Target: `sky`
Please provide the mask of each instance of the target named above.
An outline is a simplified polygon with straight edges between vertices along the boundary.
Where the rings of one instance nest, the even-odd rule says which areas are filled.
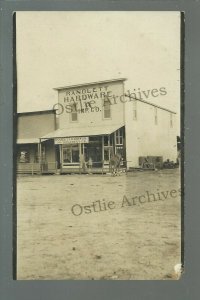
[[[17,62],[17,84],[18,88],[17,101],[18,112],[36,111],[52,109],[58,99],[57,92],[52,88],[123,77],[127,78],[125,85],[125,91],[158,89],[164,87],[168,94],[156,97],[150,96],[146,100],[174,111],[180,114],[180,12],[113,12],[106,11],[86,12],[28,12],[17,12],[16,42]]]

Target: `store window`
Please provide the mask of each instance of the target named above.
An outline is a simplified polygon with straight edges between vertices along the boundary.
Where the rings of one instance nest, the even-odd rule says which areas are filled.
[[[118,129],[115,134],[115,144],[118,145],[123,145],[123,128],[119,129]]]
[[[77,105],[75,103],[71,105],[72,110],[71,111],[71,121],[74,122],[78,121],[78,120]]]
[[[137,120],[137,100],[133,100],[133,120]]]
[[[105,98],[103,101],[103,115],[104,119],[110,119],[111,117],[111,105],[109,100]]]
[[[79,163],[79,149],[78,145],[71,145],[63,147],[63,163],[67,163],[65,164],[72,163]]]

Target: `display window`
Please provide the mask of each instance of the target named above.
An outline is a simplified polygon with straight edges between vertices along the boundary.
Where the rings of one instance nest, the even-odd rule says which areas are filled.
[[[63,146],[63,163],[66,164],[75,163],[79,163],[79,148],[77,144],[73,144],[75,145],[68,145]]]

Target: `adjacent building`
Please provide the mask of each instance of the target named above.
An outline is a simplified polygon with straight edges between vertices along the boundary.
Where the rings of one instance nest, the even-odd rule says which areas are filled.
[[[48,172],[53,173],[56,171],[56,164],[57,159],[56,155],[56,151],[53,140],[44,140],[41,142],[40,138],[44,135],[51,131],[56,130],[56,110],[48,110],[46,111],[26,112],[22,113],[18,113],[17,118],[17,151],[16,155],[17,159],[17,173],[40,173],[41,171],[44,173]]]

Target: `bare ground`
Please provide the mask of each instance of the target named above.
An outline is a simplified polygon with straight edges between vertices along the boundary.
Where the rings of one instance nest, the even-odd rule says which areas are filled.
[[[162,279],[174,279],[174,265],[180,263],[181,223],[181,202],[179,196],[171,197],[169,193],[166,199],[142,203],[138,201],[136,205],[128,206],[127,201],[122,208],[123,197],[126,196],[129,201],[134,196],[144,195],[146,191],[152,193],[176,190],[180,189],[180,175],[179,170],[135,172],[113,177],[106,175],[83,175],[21,176],[17,178],[17,279],[24,279]],[[103,199],[107,202],[115,201],[115,209],[87,214],[83,213],[79,216],[73,216],[71,209],[74,204],[89,205],[94,201]]]

